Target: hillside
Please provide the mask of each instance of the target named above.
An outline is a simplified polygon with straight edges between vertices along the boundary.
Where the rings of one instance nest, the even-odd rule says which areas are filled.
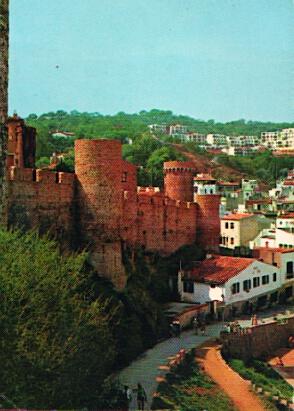
[[[223,164],[219,164],[216,159],[210,159],[204,154],[193,153],[189,151],[183,145],[179,144],[171,144],[177,151],[183,155],[189,160],[194,162],[196,170],[198,173],[202,172],[206,172],[210,171],[214,177],[218,179],[222,179],[226,181],[240,180],[246,177],[246,174],[241,172],[241,171],[232,167]]]
[[[99,113],[80,113],[74,110],[69,113],[61,110],[40,115],[32,114],[27,117],[26,122],[37,129],[37,166],[40,167],[49,165],[49,158],[53,152],[62,153],[67,153],[65,161],[59,170],[73,171],[74,158],[73,153],[73,146],[76,138],[112,138],[120,140],[123,144],[123,154],[125,159],[139,166],[138,185],[155,185],[162,186],[163,182],[162,166],[164,161],[173,160],[191,159],[199,172],[211,170],[215,177],[227,180],[240,179],[245,176],[258,179],[265,183],[272,183],[284,169],[293,167],[290,159],[275,159],[268,153],[258,154],[252,158],[232,157],[221,155],[214,158],[206,153],[201,153],[195,145],[169,143],[165,141],[153,141],[148,129],[148,124],[178,123],[187,125],[189,130],[204,133],[222,133],[228,135],[259,135],[263,131],[269,131],[289,127],[294,127],[294,123],[278,123],[238,120],[225,123],[216,122],[212,120],[204,121],[162,110],[155,109],[132,114],[128,114],[121,112],[114,115],[103,115]],[[74,135],[62,138],[51,135],[57,131],[74,133]]]

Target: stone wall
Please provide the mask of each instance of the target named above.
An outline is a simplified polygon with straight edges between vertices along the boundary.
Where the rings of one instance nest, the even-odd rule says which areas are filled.
[[[271,355],[279,348],[288,346],[288,338],[293,335],[294,325],[294,317],[291,317],[286,320],[286,323],[273,322],[252,327],[253,328],[242,329],[237,333],[229,333],[231,334],[222,333],[223,354],[232,357],[242,359],[246,361],[252,358],[256,359],[260,358],[261,359],[269,357]]]
[[[8,221],[10,227],[14,226],[27,230],[37,228],[41,234],[49,232],[51,236],[61,242],[62,245],[65,249],[71,247],[74,237],[74,187],[75,175],[61,172],[57,173],[51,171],[27,168],[20,169],[14,166],[9,168],[8,173],[8,206],[9,210]]]

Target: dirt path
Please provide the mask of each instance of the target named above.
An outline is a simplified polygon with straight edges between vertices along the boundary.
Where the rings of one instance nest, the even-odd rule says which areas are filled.
[[[250,385],[228,366],[222,358],[220,352],[220,346],[213,342],[209,342],[204,344],[196,351],[197,359],[204,368],[205,372],[216,382],[231,399],[239,411],[266,411],[261,401],[250,390]]]

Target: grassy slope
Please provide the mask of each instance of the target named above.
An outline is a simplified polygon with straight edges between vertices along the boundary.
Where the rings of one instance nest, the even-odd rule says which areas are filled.
[[[165,409],[187,411],[207,410],[212,411],[233,411],[235,409],[231,402],[212,380],[201,371],[195,360],[194,349],[187,356],[184,362],[180,365],[172,372],[167,375],[166,382],[160,383],[158,389],[159,397],[155,398],[152,405],[152,409]]]

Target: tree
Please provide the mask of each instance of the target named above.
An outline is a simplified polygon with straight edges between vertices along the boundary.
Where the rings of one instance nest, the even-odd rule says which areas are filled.
[[[1,72],[0,79],[0,225],[7,225],[7,193],[6,170],[7,133],[6,123],[8,110],[8,58],[9,36],[9,0],[0,0],[0,74]]]
[[[109,324],[110,315],[106,314],[107,306],[101,299],[93,298],[91,287],[84,286],[91,271],[86,262],[87,254],[62,256],[59,252],[57,244],[33,233],[22,235],[18,232],[0,231],[1,266],[0,275],[0,358],[1,365],[0,382],[1,392],[21,408],[39,408],[48,409],[53,407],[66,408],[98,407],[101,394],[101,385],[113,366],[115,355],[114,343]]]

